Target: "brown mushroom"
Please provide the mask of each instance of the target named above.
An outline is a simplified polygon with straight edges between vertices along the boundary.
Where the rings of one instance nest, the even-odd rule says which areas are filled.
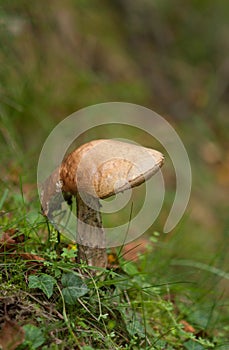
[[[133,144],[119,141],[113,140],[95,140],[87,143],[81,146],[68,155],[63,161],[60,167],[56,169],[43,186],[42,201],[43,214],[48,215],[51,209],[50,207],[51,199],[59,192],[66,194],[70,194],[76,197],[78,225],[78,261],[84,261],[91,266],[106,267],[107,260],[106,251],[106,239],[104,230],[102,226],[102,222],[99,199],[107,198],[126,189],[140,185],[156,173],[163,164],[164,158],[162,154],[158,151]]]

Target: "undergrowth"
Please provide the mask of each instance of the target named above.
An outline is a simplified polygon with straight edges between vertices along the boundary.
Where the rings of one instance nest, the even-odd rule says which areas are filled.
[[[36,209],[32,210],[31,205],[24,197],[19,195],[10,199],[3,195],[1,215],[1,297],[0,317],[2,331],[9,336],[4,338],[6,349],[85,349],[191,349],[198,350],[215,348],[226,349],[229,344],[226,339],[228,328],[228,307],[216,292],[212,282],[216,283],[223,276],[211,273],[211,265],[208,272],[199,269],[196,278],[193,271],[197,268],[194,263],[186,266],[168,255],[169,244],[161,243],[157,233],[152,234],[151,243],[135,262],[128,260],[120,248],[108,252],[109,265],[107,269],[93,269],[75,262],[77,248],[74,244],[59,236],[55,230]],[[17,211],[13,209],[12,202],[16,202]],[[4,205],[8,210],[4,211]]]
[[[36,2],[0,0],[0,149],[0,283],[0,339],[4,350],[97,349],[181,349],[194,350],[211,349],[228,350],[229,321],[227,256],[228,244],[228,200],[226,192],[228,185],[228,83],[227,45],[228,29],[228,5],[226,1],[212,2],[174,2],[126,1],[120,2],[94,1],[89,4],[83,1],[46,1],[46,11]],[[166,115],[178,130],[185,142],[193,168],[192,219],[181,224],[167,239],[149,230],[149,246],[132,262],[120,247],[115,251],[108,251],[108,269],[94,271],[75,262],[77,247],[56,232],[41,215],[34,183],[38,156],[45,138],[57,122],[80,108],[93,104],[108,101],[122,101],[141,104]],[[168,168],[168,189],[174,197],[174,179]]]

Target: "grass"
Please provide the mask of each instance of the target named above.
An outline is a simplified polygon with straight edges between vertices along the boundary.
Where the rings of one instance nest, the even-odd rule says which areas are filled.
[[[77,2],[70,0],[63,4],[57,0],[46,1],[47,11],[31,2],[0,0],[0,158],[1,162],[0,181],[0,340],[8,350],[57,349],[151,349],[186,349],[190,350],[215,349],[226,350],[229,346],[228,331],[229,308],[228,301],[228,198],[226,189],[228,185],[228,126],[227,70],[228,1],[208,2],[189,1],[185,4],[178,2],[136,1],[133,9],[128,2],[111,4],[107,1]],[[117,247],[116,255],[109,254],[110,267],[95,277],[90,269],[75,262],[77,251],[74,243],[61,236],[60,243],[55,229],[42,217],[35,183],[38,156],[46,137],[57,123],[71,113],[85,106],[106,101],[123,101],[141,104],[163,114],[176,129],[183,140],[191,161],[193,176],[193,187],[190,202],[182,222],[166,237],[161,231],[174,196],[175,180],[167,159],[165,167],[166,196],[160,217],[145,234],[151,244],[133,261],[133,245],[128,255]],[[115,137],[131,137],[139,143],[152,141],[132,128],[125,130],[115,129]],[[103,137],[103,130],[93,129],[90,134],[81,135],[82,139]],[[113,137],[114,125],[106,128],[106,135]],[[116,215],[105,220],[112,222],[123,218]]]
[[[17,195],[4,191],[1,201],[3,206],[8,207],[8,211],[1,211],[1,230],[9,235],[1,239],[1,297],[1,313],[4,326],[19,349],[165,349],[226,349],[228,326],[228,306],[226,300],[221,298],[217,286],[227,275],[212,266],[190,261],[178,260],[170,256],[171,247],[179,238],[179,232],[168,242],[162,242],[157,233],[151,235],[153,243],[147,247],[145,253],[140,255],[137,262],[125,259],[125,254],[119,249],[108,256],[110,263],[109,269],[99,271],[99,275],[94,275],[91,269],[75,263],[76,248],[62,236],[58,244],[57,233],[45,220],[38,210],[39,205],[36,201],[31,204],[25,195]],[[8,318],[15,321],[18,329],[7,323]],[[21,335],[16,337],[16,331]],[[10,349],[17,349],[11,345]]]

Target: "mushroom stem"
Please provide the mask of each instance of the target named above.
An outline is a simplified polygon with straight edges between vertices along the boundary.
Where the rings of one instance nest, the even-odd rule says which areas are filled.
[[[107,264],[107,258],[105,244],[105,232],[102,226],[102,220],[100,210],[100,206],[99,199],[92,196],[86,193],[83,194],[83,200],[78,192],[76,194],[77,213],[78,223],[78,253],[77,258],[78,262],[84,261],[90,266],[104,267],[105,268]]]

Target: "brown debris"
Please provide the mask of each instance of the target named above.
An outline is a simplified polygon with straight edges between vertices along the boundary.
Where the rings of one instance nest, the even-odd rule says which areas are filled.
[[[22,327],[18,325],[19,324],[14,321],[13,321],[8,318],[7,317],[4,323],[0,332],[0,346],[2,350],[15,350],[19,345],[23,343],[25,337],[25,333]]]
[[[183,325],[183,328],[185,332],[194,333],[196,332],[195,328],[186,321],[185,320],[181,320],[180,323],[181,324]]]

